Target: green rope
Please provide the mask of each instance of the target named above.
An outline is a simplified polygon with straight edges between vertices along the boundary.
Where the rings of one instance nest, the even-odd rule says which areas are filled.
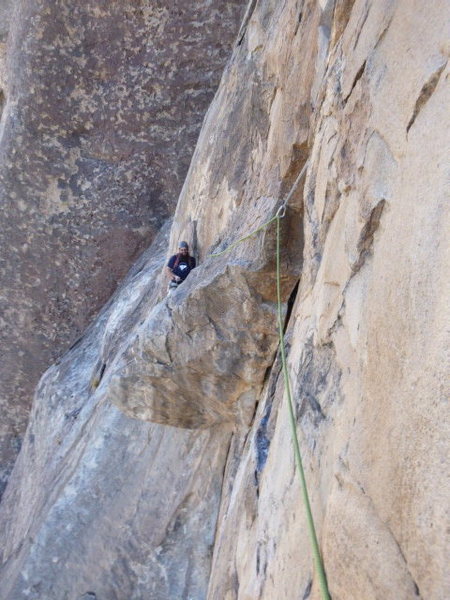
[[[277,292],[278,316],[278,322],[280,350],[285,386],[288,402],[292,439],[294,450],[295,458],[300,479],[301,490],[306,513],[308,528],[316,570],[318,575],[322,600],[330,600],[324,568],[319,548],[306,482],[302,461],[299,442],[297,433],[296,422],[293,406],[289,375],[287,365],[284,340],[280,283],[280,217],[278,213],[275,218],[277,222],[276,255],[276,270]]]
[[[291,392],[290,381],[287,365],[284,340],[281,296],[280,249],[280,221],[285,215],[288,203],[294,191],[306,170],[309,161],[306,161],[291,190],[284,202],[277,211],[276,215],[249,234],[235,242],[222,251],[211,255],[212,258],[225,254],[240,243],[250,238],[267,227],[273,222],[277,221],[276,250],[276,277],[277,299],[277,316],[279,335],[280,352],[286,392],[287,396],[292,438],[294,449],[295,460],[300,479],[301,492],[306,513],[308,529],[316,571],[318,576],[322,600],[331,600],[327,585],[326,577],[322,559],[320,553],[307,487],[302,461]]]
[[[306,160],[299,174],[294,182],[288,195],[278,210],[276,215],[256,229],[249,234],[241,238],[229,246],[224,250],[220,252],[211,254],[211,257],[217,257],[224,254],[228,252],[240,243],[250,238],[264,229],[269,225],[276,220],[285,216],[287,207],[289,202],[297,186],[305,173],[309,163],[309,160]]]
[[[211,257],[217,257],[228,252],[240,243],[252,237],[259,232],[264,229],[278,218],[278,212],[275,216],[252,232],[246,236],[238,240],[229,246],[224,250],[220,252],[211,254]]]

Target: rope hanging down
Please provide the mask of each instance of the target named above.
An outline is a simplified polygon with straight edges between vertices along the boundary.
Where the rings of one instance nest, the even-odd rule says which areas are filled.
[[[267,227],[276,220],[276,276],[277,298],[277,315],[280,351],[289,415],[296,466],[299,474],[302,497],[305,509],[308,529],[314,562],[319,581],[321,600],[330,600],[324,567],[319,548],[306,482],[301,455],[291,391],[290,381],[286,357],[283,327],[281,293],[280,244],[281,236],[280,225],[281,219],[285,216],[288,204],[308,165],[307,160],[284,202],[279,208],[275,216],[246,236],[236,241],[223,251],[210,256],[216,257],[228,252],[238,244],[248,239]]]
[[[294,448],[295,459],[300,479],[300,483],[303,501],[306,513],[310,541],[316,569],[319,580],[321,595],[322,600],[330,600],[324,567],[319,548],[309,497],[302,461],[294,411],[288,370],[286,358],[283,327],[280,282],[280,222],[281,216],[277,214],[276,263],[277,298],[278,312],[278,322],[280,349],[281,358],[290,420],[292,440]]]

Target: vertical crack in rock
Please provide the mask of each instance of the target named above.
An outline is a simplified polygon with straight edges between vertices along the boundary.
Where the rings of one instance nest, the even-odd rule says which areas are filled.
[[[294,37],[296,36],[300,26],[302,22],[303,14],[303,5],[301,5],[298,15],[296,25],[294,32]]]
[[[299,287],[300,281],[297,281],[289,297],[287,302],[287,306],[283,329],[284,333],[286,333],[297,296]]]
[[[332,28],[331,43],[332,47],[337,43],[341,36],[347,26],[352,10],[355,0],[337,0],[335,3],[332,24]]]
[[[272,414],[273,403],[277,386],[281,372],[281,366],[280,353],[278,350],[270,370],[269,385],[266,395],[266,405],[264,413],[258,425],[255,436],[256,467],[254,475],[258,495],[259,491],[259,485],[260,475],[263,470],[268,457],[271,442],[272,432],[269,433],[269,421]],[[298,292],[299,282],[297,282],[290,295],[287,304],[287,309],[284,324],[284,333],[286,334],[292,312]]]
[[[253,12],[256,6],[257,0],[250,0],[243,18],[242,22],[237,38],[236,45],[239,46],[241,45],[246,33],[248,24],[251,18]]]
[[[360,18],[360,22],[357,27],[358,30],[353,44],[353,50],[355,50],[357,46],[363,30],[366,23],[368,19],[371,7],[371,4],[369,0],[366,0],[364,6],[363,12],[362,13],[362,17]]]
[[[434,92],[437,86],[442,73],[445,68],[447,64],[447,60],[437,71],[433,73],[426,83],[424,84],[416,101],[413,112],[409,121],[406,130],[408,134],[413,125],[417,117]]]
[[[370,504],[374,513],[379,521],[386,530],[391,538],[404,564],[406,570],[411,581],[412,586],[415,592],[415,596],[420,600],[423,600],[418,586],[408,564],[407,559],[399,542],[390,525],[386,520],[382,518],[375,502],[371,495],[367,493],[362,484],[355,478],[346,462],[341,459],[340,464],[346,473],[346,475],[358,488]],[[341,486],[343,482],[341,479]]]
[[[385,200],[381,199],[371,211],[368,219],[362,228],[357,245],[358,259],[352,263],[352,273],[354,275],[360,270],[371,251],[375,232],[379,226],[382,213],[386,204]]]
[[[378,36],[377,40],[374,46],[372,53],[380,46],[384,39],[389,29],[394,17],[395,13],[395,4],[392,11],[388,14],[388,19],[385,25]]]
[[[415,596],[416,596],[418,600],[423,600],[419,587],[412,574],[406,557],[396,537],[387,523],[384,523],[392,538],[405,565],[405,569],[406,569],[411,579],[412,585],[415,592]],[[372,505],[374,505],[373,501],[371,498]]]
[[[226,491],[225,487],[230,485],[230,472],[232,471],[233,467],[232,461],[237,437],[236,432],[232,432],[230,435],[223,465],[220,492],[219,496],[221,503]],[[214,547],[214,543],[218,536],[218,530],[220,526],[220,514],[215,524],[214,541],[211,546]]]
[[[270,375],[267,390],[265,394],[265,405],[264,413],[258,424],[254,439],[256,462],[256,468],[254,472],[254,479],[257,496],[259,496],[259,486],[260,478],[268,457],[273,431],[273,427],[269,424],[272,414],[273,404],[278,383],[281,372],[281,365],[280,354],[278,350],[273,364],[270,369]]]
[[[346,104],[354,89],[358,82],[361,78],[364,73],[366,66],[366,61],[364,61],[356,74],[351,86],[350,90],[344,99],[343,98],[344,105]]]

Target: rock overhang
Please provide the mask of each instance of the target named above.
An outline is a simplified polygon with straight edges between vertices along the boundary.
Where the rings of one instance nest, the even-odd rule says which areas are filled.
[[[237,424],[250,421],[256,400],[261,390],[267,368],[272,364],[278,343],[275,265],[275,227],[272,223],[249,239],[237,244],[221,255],[209,254],[205,261],[192,272],[184,283],[170,295],[154,304],[141,319],[132,326],[126,339],[119,347],[113,347],[114,333],[105,331],[103,349],[95,370],[102,378],[96,393],[99,398],[106,398],[127,415],[142,420],[191,429],[204,428],[225,422]],[[298,279],[298,266],[285,245],[283,252],[283,274],[282,285],[283,303],[287,300]],[[274,214],[278,202],[272,198],[271,213],[261,214],[256,229],[268,221]],[[154,284],[164,291],[164,277]],[[229,244],[221,242],[221,246],[230,247],[236,240],[230,240]],[[242,215],[245,230],[244,209]]]

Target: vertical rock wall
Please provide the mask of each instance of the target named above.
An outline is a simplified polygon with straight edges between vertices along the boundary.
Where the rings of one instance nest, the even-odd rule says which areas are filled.
[[[124,335],[149,313],[154,302],[157,277],[168,241],[166,228],[127,276],[123,286],[78,343],[40,380],[26,436],[3,500],[0,519],[1,547],[0,598],[31,598],[47,600],[101,598],[139,599],[146,598],[205,598],[222,483],[223,464],[228,450],[230,432],[225,428],[190,432],[180,429],[159,426],[127,418],[106,401],[99,401],[91,386],[92,368],[98,358],[104,336],[113,333],[107,326],[119,314],[120,334]]]
[[[211,257],[272,217],[308,158],[307,178],[295,189],[283,225],[283,302],[288,301],[286,340],[302,454],[331,594],[333,600],[443,598],[450,595],[446,573],[449,546],[446,529],[449,488],[445,466],[448,454],[445,387],[448,308],[448,206],[444,163],[448,150],[448,37],[445,1],[427,5],[409,0],[302,2],[251,1],[235,49],[207,115],[169,234],[166,230],[143,257],[79,343],[45,374],[37,391],[30,425],[0,511],[2,599],[158,598],[237,599],[319,598],[292,451],[282,378],[275,340],[274,226],[215,258]],[[197,241],[201,265],[171,297],[161,301],[163,282],[158,274],[170,249],[182,236]],[[141,422],[121,415],[110,401],[129,415],[178,427]]]
[[[133,2],[91,0],[84,2],[22,0],[14,4],[0,3],[0,108],[3,112],[0,129],[1,267],[1,329],[0,404],[3,416],[0,432],[0,493],[14,459],[27,421],[32,394],[41,374],[79,335],[108,298],[138,255],[147,247],[166,218],[172,214],[191,157],[203,116],[216,88],[244,9],[242,0],[219,2],[204,1],[191,5],[181,1]],[[9,33],[6,58],[6,30],[11,29]]]
[[[447,570],[449,539],[443,523],[447,522],[450,491],[448,476],[448,423],[443,416],[448,406],[448,336],[445,332],[448,315],[449,215],[445,165],[449,147],[448,122],[449,88],[448,3],[384,2],[329,3],[316,23],[308,19],[308,2],[304,6],[304,28],[318,27],[315,79],[309,83],[314,113],[310,122],[310,163],[304,193],[304,222],[305,242],[300,286],[287,332],[290,369],[305,467],[332,599],[442,599],[450,594]],[[220,518],[208,598],[319,598],[294,462],[279,362],[274,363],[238,464],[230,460]],[[276,43],[281,64],[295,51],[296,37],[306,35],[301,26],[296,33],[288,11],[273,12],[266,26],[265,50],[269,57],[273,30],[282,31],[285,45]],[[247,34],[249,48],[263,21],[263,10],[256,9]]]
[[[9,29],[12,10],[12,0],[2,0],[0,3],[0,118],[4,103],[4,97],[6,85],[5,69],[6,49],[6,41]]]

